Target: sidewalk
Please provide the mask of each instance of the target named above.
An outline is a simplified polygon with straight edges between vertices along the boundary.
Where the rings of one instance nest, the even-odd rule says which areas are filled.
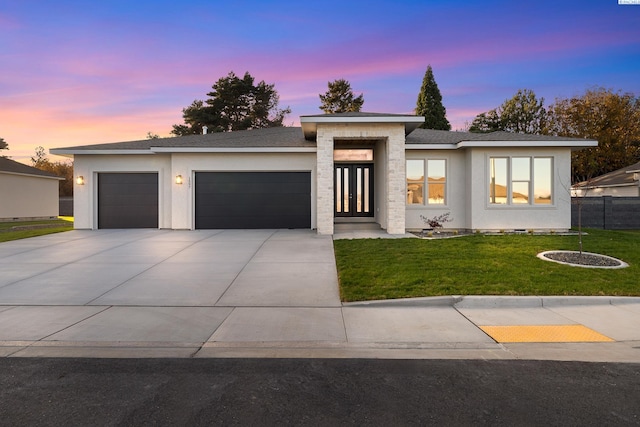
[[[243,307],[227,308],[213,307],[0,307],[3,323],[0,357],[226,357],[446,359],[526,359],[640,363],[640,298],[591,297],[587,298],[545,297],[440,297],[346,304],[342,307]],[[36,335],[55,330],[61,331],[40,339],[12,341],[6,340],[7,328],[31,331]],[[15,320],[28,313],[31,320],[23,325],[11,325],[7,314],[15,314]],[[503,336],[497,326],[511,330]]]

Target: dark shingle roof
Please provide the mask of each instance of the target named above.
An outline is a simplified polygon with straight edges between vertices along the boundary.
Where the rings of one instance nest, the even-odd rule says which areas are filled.
[[[634,173],[626,173],[629,171],[634,171],[632,172],[640,171],[640,161],[634,164],[599,176],[587,181],[576,184],[574,187],[602,187],[626,185],[635,185],[636,183],[633,177]]]
[[[334,118],[349,117],[353,118],[372,117],[418,117],[412,114],[395,114],[385,113],[363,112],[346,112],[342,113],[324,114],[308,115],[304,115],[300,117],[311,117]]]
[[[50,152],[57,154],[63,154],[71,152],[101,150],[148,150],[155,148],[259,148],[267,147],[274,148],[282,147],[311,148],[316,147],[316,142],[312,140],[306,140],[301,127],[275,127],[231,132],[213,133],[201,135],[152,139],[57,148]],[[579,139],[548,136],[520,134],[507,132],[475,133],[422,129],[415,129],[407,137],[406,141],[407,145],[416,144],[439,144],[454,145],[461,142],[488,141],[583,141]],[[386,114],[382,115],[375,113],[343,113],[334,115],[319,115],[318,117],[336,116],[341,117],[362,117],[391,116]],[[406,117],[403,115],[395,115],[399,117]]]
[[[529,141],[533,142],[540,141],[587,141],[584,139],[539,135],[522,134],[499,131],[488,133],[457,132],[440,130],[422,129],[415,129],[406,139],[406,144],[449,144],[454,145],[464,141],[522,141],[524,142]]]
[[[48,172],[26,165],[4,157],[0,157],[0,172],[5,172],[9,173],[18,174],[38,176],[50,178],[61,178],[53,173]]]
[[[147,150],[152,147],[171,148],[181,147],[204,148],[221,148],[238,147],[242,148],[261,147],[315,147],[315,142],[305,141],[300,127],[275,127],[240,131],[212,133],[204,135],[195,135],[121,142],[58,148],[53,151],[60,152],[68,150]]]

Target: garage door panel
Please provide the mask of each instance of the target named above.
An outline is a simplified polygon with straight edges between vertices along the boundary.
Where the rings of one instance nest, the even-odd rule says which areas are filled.
[[[223,215],[217,216],[214,215],[200,218],[201,221],[206,221],[217,225],[210,228],[224,229],[270,229],[293,228],[310,228],[309,221],[299,216],[275,215],[244,215],[241,217],[242,225],[238,227],[238,222],[239,218],[227,215]],[[205,227],[198,227],[201,229]]]
[[[198,172],[196,176],[196,228],[311,228],[311,183],[310,172]]]
[[[98,178],[98,228],[158,228],[158,173],[99,173]]]

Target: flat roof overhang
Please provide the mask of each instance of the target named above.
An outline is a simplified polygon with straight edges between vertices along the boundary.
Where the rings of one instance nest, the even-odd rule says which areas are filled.
[[[405,128],[405,135],[407,135],[420,126],[425,121],[425,117],[412,115],[393,115],[391,114],[359,115],[356,112],[352,115],[324,115],[300,116],[300,121],[305,139],[315,141],[317,134],[317,128],[318,124],[403,124]]]

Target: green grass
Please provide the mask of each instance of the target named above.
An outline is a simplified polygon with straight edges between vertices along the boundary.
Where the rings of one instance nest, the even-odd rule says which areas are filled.
[[[535,256],[540,252],[550,250],[577,250],[578,236],[538,235],[501,235],[497,236],[475,235],[440,240],[397,239],[336,240],[334,243],[342,301],[354,301],[448,295],[640,295],[640,231],[615,231],[587,230],[588,235],[583,236],[584,251],[607,255],[621,259],[629,264],[629,268],[613,270],[574,267],[541,260]]]
[[[50,220],[26,221],[4,222],[0,222],[0,242],[4,242],[55,233],[73,230],[73,217],[59,217],[58,219]]]

